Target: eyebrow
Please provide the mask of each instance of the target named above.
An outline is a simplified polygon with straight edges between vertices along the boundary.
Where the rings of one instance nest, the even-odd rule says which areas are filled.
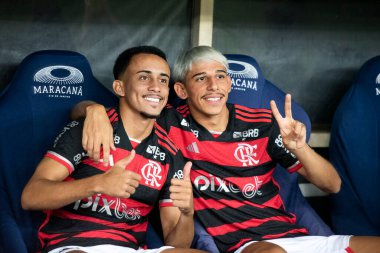
[[[152,74],[152,71],[148,70],[142,70],[140,71],[135,72],[137,73],[141,73]],[[160,73],[160,76],[163,76],[169,78],[171,77],[167,74],[165,73]]]
[[[193,78],[197,76],[206,74],[206,72],[202,72],[194,74],[191,78]],[[220,70],[216,70],[216,73],[223,73],[227,74],[227,71],[222,69]]]

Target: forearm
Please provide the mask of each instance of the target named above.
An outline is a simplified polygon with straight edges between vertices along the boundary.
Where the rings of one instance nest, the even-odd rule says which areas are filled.
[[[72,109],[70,115],[71,120],[77,120],[86,116],[86,111],[88,106],[96,104],[94,101],[90,101],[86,100],[84,101],[82,101],[75,105]]]
[[[337,172],[331,163],[315,152],[312,148],[307,145],[301,148],[296,150],[290,151],[296,155],[299,160],[302,164],[303,168],[299,170],[299,173],[312,183],[322,190],[329,193],[335,193],[339,192],[341,184],[341,180]]]
[[[21,201],[22,203],[22,207],[27,210],[48,210],[60,208],[76,201],[96,194],[99,188],[98,185],[100,175],[96,175],[88,178],[70,181],[53,181],[45,179],[37,179],[27,185],[23,192]]]
[[[184,215],[182,214],[179,218],[179,219],[176,225],[165,238],[165,245],[168,245],[176,247],[185,248],[189,248],[191,245],[194,235],[194,220],[193,215]]]

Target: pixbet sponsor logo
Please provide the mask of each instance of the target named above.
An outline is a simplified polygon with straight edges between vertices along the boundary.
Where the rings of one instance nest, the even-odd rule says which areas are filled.
[[[137,208],[128,208],[126,204],[121,202],[120,198],[110,199],[104,197],[103,198],[101,194],[97,194],[97,195],[89,197],[86,199],[76,201],[73,208],[74,210],[83,209],[87,209],[93,211],[91,212],[105,213],[109,216],[117,217],[115,218],[119,219],[134,220],[141,218],[141,211]]]
[[[263,193],[258,189],[262,186],[262,182],[258,177],[254,176],[252,182],[246,184],[241,187],[241,189],[233,184],[211,174],[207,177],[202,175],[196,177],[194,181],[194,186],[201,191],[223,192],[232,193],[236,194],[241,192],[245,198],[252,198],[257,195],[261,195]]]

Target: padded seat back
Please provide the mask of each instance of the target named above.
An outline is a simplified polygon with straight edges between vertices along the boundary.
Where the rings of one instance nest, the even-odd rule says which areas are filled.
[[[2,202],[0,214],[0,251],[9,252],[34,252],[37,244],[37,227],[40,223],[40,212],[23,211],[20,202],[21,194],[25,185],[32,175],[38,163],[43,157],[48,148],[53,144],[55,138],[69,120],[70,111],[76,103],[85,100],[94,100],[108,105],[115,102],[117,98],[94,78],[89,63],[84,56],[76,52],[56,50],[45,50],[33,53],[26,57],[18,67],[13,79],[0,95],[0,158],[1,162],[0,179],[0,195]]]
[[[337,194],[331,196],[331,217],[333,229],[338,233],[358,235],[380,235],[380,189],[378,181],[380,177],[380,56],[376,56],[365,62],[359,71],[356,79],[351,86],[342,99],[334,115],[331,132],[330,146],[329,150],[330,160],[338,171],[342,179],[342,184],[341,191]]]

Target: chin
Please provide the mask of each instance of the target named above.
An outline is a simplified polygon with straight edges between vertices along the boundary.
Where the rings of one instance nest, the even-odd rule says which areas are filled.
[[[157,114],[153,114],[146,112],[140,112],[141,115],[145,118],[152,119],[156,119],[158,118],[160,114],[159,113]]]

